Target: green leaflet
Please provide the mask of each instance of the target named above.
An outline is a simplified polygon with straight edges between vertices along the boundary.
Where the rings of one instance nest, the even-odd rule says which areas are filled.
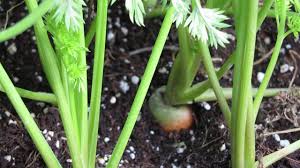
[[[295,38],[298,38],[298,35],[300,31],[300,14],[294,14],[288,17],[288,24],[287,24],[289,28],[292,32],[294,34]]]
[[[82,83],[82,78],[84,75],[86,69],[86,65],[81,65],[81,59],[80,54],[83,50],[87,52],[87,48],[83,45],[80,45],[79,40],[80,42],[80,33],[77,31],[71,31],[73,30],[67,28],[64,22],[57,23],[53,18],[53,13],[50,13],[50,14],[46,16],[46,25],[48,30],[52,35],[53,40],[55,45],[56,52],[58,57],[63,63],[67,72],[68,76],[74,84],[79,90],[84,89]]]

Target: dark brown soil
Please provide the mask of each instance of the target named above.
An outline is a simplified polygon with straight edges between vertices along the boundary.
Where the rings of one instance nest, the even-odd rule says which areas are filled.
[[[211,110],[206,110],[203,103],[194,104],[193,108],[195,112],[195,123],[191,129],[178,133],[165,133],[157,125],[150,114],[146,102],[141,111],[141,117],[137,123],[121,162],[120,167],[143,167],[147,168],[158,167],[229,167],[230,159],[230,143],[228,130],[224,126],[224,120],[216,102],[210,102]],[[128,53],[143,48],[153,46],[161,22],[160,18],[146,21],[146,26],[141,28],[130,23],[127,15],[119,5],[111,7],[109,22],[108,37],[113,37],[107,43],[104,86],[102,110],[99,135],[100,135],[97,153],[98,167],[104,167],[102,163],[112,152],[129,110],[138,86],[131,81],[132,76],[142,77],[150,52],[144,52],[134,55]],[[0,168],[6,168],[13,167],[40,168],[45,166],[17,115],[5,95],[0,93]],[[31,29],[15,39],[0,44],[0,60],[17,86],[36,91],[50,91],[49,86],[43,73],[34,42],[33,30]],[[295,122],[288,120],[283,111],[296,103],[287,103],[288,99],[281,99],[277,98],[266,99],[263,103],[258,123],[257,157],[261,156],[281,148],[279,143],[271,136],[261,138],[262,133],[277,131],[295,127]],[[70,167],[69,158],[64,136],[57,109],[51,105],[25,100],[27,106],[31,111],[49,143],[64,167]],[[299,58],[294,62],[288,51],[293,50],[300,52],[299,42],[289,38],[283,46],[282,53],[269,87],[288,87],[295,71],[280,73],[280,65],[287,64],[294,67],[299,66]],[[256,60],[260,58],[274,46],[276,36],[274,20],[267,20],[258,35]],[[176,51],[167,48],[162,56],[150,90],[148,96],[157,88],[166,84],[167,79]],[[300,152],[298,151],[274,165],[274,167],[300,167]],[[216,67],[220,66],[233,50],[234,41],[227,48],[212,52],[215,59]],[[2,28],[6,21],[6,11],[22,1],[0,1],[0,24]],[[8,18],[8,27],[26,15],[24,4],[13,9]],[[258,87],[257,73],[266,71],[267,60],[254,67],[253,84]],[[299,132],[280,135],[281,140],[285,139],[293,142],[300,138]],[[166,46],[177,46],[177,36],[173,28]],[[221,80],[223,86],[231,87],[232,79],[232,71]],[[119,87],[121,81],[127,83],[131,89],[124,94]],[[206,79],[204,71],[200,69],[196,81]],[[300,86],[299,74],[298,73],[293,85]],[[88,65],[92,65],[92,51],[88,55]],[[116,103],[111,103],[111,97],[116,97]],[[16,46],[17,52],[12,52],[14,44]],[[291,117],[300,117],[298,113]],[[88,76],[91,77],[91,69]],[[228,31],[233,34],[233,30]]]

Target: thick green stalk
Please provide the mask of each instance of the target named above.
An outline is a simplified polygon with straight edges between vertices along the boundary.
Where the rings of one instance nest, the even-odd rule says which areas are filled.
[[[21,97],[37,101],[49,103],[53,105],[57,105],[56,95],[55,97],[55,95],[51,93],[41,92],[36,92],[20,88],[16,87],[15,87],[18,93]],[[1,85],[0,86],[0,90],[1,92],[5,92],[5,91]]]
[[[91,101],[90,107],[91,109],[89,117],[89,128],[88,139],[89,143],[88,166],[90,168],[94,168],[95,166],[96,153],[97,145],[100,113],[101,96],[103,79],[104,64],[105,52],[106,32],[107,26],[108,0],[98,0],[97,3],[96,29],[96,37],[94,61],[93,73],[92,88],[91,98],[90,103]]]
[[[45,0],[31,13],[20,21],[17,22],[14,26],[10,27],[7,29],[0,32],[0,42],[2,42],[10,39],[20,34],[29,28],[34,24],[36,23],[38,19],[40,19],[46,14],[48,10],[52,8],[53,4],[53,0]]]
[[[244,147],[245,145],[245,167],[248,168],[252,168],[255,163],[255,158],[256,154],[255,149],[255,120],[253,110],[253,96],[251,95],[249,95],[247,108],[248,106],[247,112],[246,131],[245,137],[246,136]],[[252,92],[252,88],[249,88],[249,92],[251,93]]]
[[[170,74],[168,80],[166,90],[165,98],[166,102],[172,105],[173,105],[177,104],[177,100],[181,95],[184,91],[190,87],[196,75],[201,62],[201,57],[193,52],[192,49],[191,41],[188,30],[182,25],[180,25],[178,29],[178,34],[180,51],[175,60]]]
[[[88,141],[88,131],[87,131],[89,127],[88,118],[88,95],[87,72],[87,68],[85,68],[84,72],[81,79],[82,85],[83,88],[79,89],[75,89],[76,87],[74,84],[74,92],[76,107],[76,111],[77,115],[80,139],[80,143],[81,153],[82,156],[86,166],[88,166],[88,150],[89,146]],[[80,46],[85,46],[85,44],[84,23],[83,22],[80,26],[79,33],[79,39],[78,44],[79,42]],[[80,66],[85,67],[87,67],[86,58],[86,50],[81,50],[79,58],[79,62]],[[81,7],[81,16],[83,20],[84,18],[83,13]]]
[[[75,132],[73,133],[77,134],[76,137],[77,137],[77,141],[80,142],[80,136],[79,129],[77,112],[76,103],[77,103],[75,99],[76,99],[75,97],[74,86],[69,82],[68,81],[68,85],[69,89],[68,87],[69,92],[68,93],[69,101],[70,111],[72,119],[72,121],[74,129]]]
[[[241,2],[237,2],[242,4],[240,14],[241,16],[237,22],[239,24],[238,31],[238,43],[241,44],[237,46],[242,48],[241,53],[237,53],[235,66],[239,66],[238,71],[235,70],[234,77],[238,74],[240,81],[234,80],[234,89],[237,89],[237,91],[233,93],[233,116],[235,116],[232,120],[233,124],[234,123],[232,128],[234,131],[232,138],[233,153],[232,164],[233,168],[245,168],[245,161],[244,150],[246,129],[247,113],[249,101],[251,82],[253,66],[255,46],[256,36],[257,15],[258,7],[258,0],[248,0]],[[243,33],[246,34],[242,42],[239,36]],[[246,6],[248,10],[243,10]],[[245,25],[247,27],[241,27],[241,25]]]
[[[217,99],[217,97],[215,95],[213,90],[212,89],[208,89],[202,94],[194,99],[194,102],[212,101],[216,101]],[[277,95],[281,92],[286,92],[289,90],[286,88],[274,88],[270,89],[267,89],[264,93],[264,97],[272,97]],[[222,91],[224,93],[225,99],[229,100],[230,99],[232,98],[232,88],[223,88]],[[251,88],[252,97],[255,97],[257,93],[258,89],[257,88],[253,88],[252,90]]]
[[[219,105],[222,111],[226,121],[229,127],[230,127],[231,118],[231,114],[230,109],[228,105],[225,97],[223,92],[222,91],[222,87],[221,87],[217,76],[215,70],[214,65],[213,65],[210,53],[208,46],[204,42],[200,41],[199,41],[197,47],[198,45],[198,50],[199,54],[203,60],[203,63],[211,85],[218,100]]]
[[[232,128],[230,133],[231,137],[231,162],[236,159],[236,154],[235,150],[236,146],[235,147],[236,142],[235,137],[239,136],[241,135],[237,135],[235,128],[237,127],[237,117],[238,113],[237,112],[238,98],[240,83],[240,78],[241,66],[242,58],[241,56],[244,50],[243,43],[244,42],[246,33],[243,33],[243,30],[245,30],[246,24],[242,23],[243,24],[239,24],[240,20],[244,21],[243,20],[245,13],[240,13],[240,9],[245,10],[245,5],[239,1],[237,0],[233,0],[233,6],[235,10],[234,12],[237,38],[237,44],[235,58],[234,62],[233,79],[232,103],[231,127]]]
[[[174,9],[173,7],[168,9],[166,14],[159,33],[158,37],[156,41],[153,49],[142,80],[137,92],[137,93],[125,124],[117,143],[116,147],[114,149],[111,159],[110,158],[107,168],[114,168],[118,167],[119,161],[120,161],[125,149],[133,129],[144,101],[156,68],[164,46],[171,28]]]
[[[47,142],[39,129],[37,125],[31,116],[30,113],[26,107],[20,96],[8,76],[1,63],[0,64],[0,82],[4,89],[12,104],[16,110],[23,123],[25,127],[32,139],[34,143],[41,155],[46,164],[49,168],[60,168],[61,166],[59,162],[48,143]]]
[[[56,56],[54,51],[49,40],[47,32],[43,23],[42,18],[35,24],[34,28],[36,36],[38,49],[42,65],[50,85],[58,100],[58,106],[60,110],[60,114],[64,128],[67,138],[68,145],[70,150],[70,154],[72,158],[72,163],[74,168],[84,168],[82,157],[80,151],[80,145],[77,139],[72,122],[71,117],[70,111],[65,92],[62,84],[58,65],[56,60]],[[38,6],[36,0],[24,0],[30,12],[32,12]]]

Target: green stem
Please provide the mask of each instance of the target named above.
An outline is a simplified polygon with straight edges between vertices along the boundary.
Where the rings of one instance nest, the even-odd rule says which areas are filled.
[[[72,82],[68,82],[68,85],[69,89],[68,87],[69,93],[68,92],[69,102],[71,117],[75,133],[77,138],[78,138],[77,141],[80,142],[80,138],[78,121],[76,109],[76,105],[77,101],[76,103],[75,99],[74,86],[70,83]]]
[[[178,29],[178,34],[180,50],[175,60],[170,74],[168,80],[166,90],[165,99],[167,103],[174,105],[178,103],[177,99],[181,96],[182,93],[190,87],[197,73],[198,68],[200,65],[201,61],[201,57],[195,54],[192,50],[191,46],[192,46],[188,30],[182,25],[180,25]]]
[[[255,117],[255,119],[258,113],[259,109],[259,108],[263,98],[263,95],[268,85],[273,73],[275,67],[279,56],[281,47],[284,39],[283,37],[278,36],[272,56],[268,66],[263,80],[259,88],[258,93],[255,98],[254,103],[253,112],[254,110]]]
[[[88,139],[88,131],[87,131],[89,126],[88,119],[88,95],[87,72],[87,68],[85,68],[84,72],[81,78],[81,86],[77,86],[73,84],[74,94],[75,103],[76,103],[75,107],[77,116],[78,124],[78,131],[79,133],[81,153],[84,163],[85,166],[88,167],[88,150],[89,146]],[[84,48],[85,44],[84,23],[83,22],[80,26],[79,33],[79,39],[78,43]],[[78,62],[79,63],[81,67],[87,67],[86,58],[86,50],[81,50]],[[81,6],[81,16],[83,20],[84,18],[83,14],[83,10]],[[79,89],[78,88],[78,87],[83,87]]]
[[[38,49],[42,65],[46,75],[51,87],[57,98],[58,102],[58,106],[60,110],[60,114],[66,135],[71,157],[72,157],[72,163],[74,168],[81,168],[85,167],[80,151],[80,145],[77,139],[72,122],[71,117],[70,111],[66,96],[61,79],[59,69],[56,58],[56,55],[52,47],[44,24],[42,18],[35,24],[34,28],[36,36]],[[36,9],[38,5],[37,4],[36,0],[24,0],[30,12]]]
[[[51,9],[53,5],[53,0],[45,0],[31,13],[20,21],[17,22],[14,26],[10,27],[7,29],[0,32],[0,42],[2,42],[10,39],[20,34],[26,30],[30,27],[37,22],[37,20],[41,19],[43,15],[45,15],[49,9]]]
[[[107,23],[108,0],[98,0],[97,3],[96,29],[96,40],[95,47],[94,64],[92,84],[92,90],[90,102],[90,107],[91,109],[89,117],[89,128],[88,139],[89,143],[88,166],[90,168],[94,168],[95,166],[96,151],[97,147],[98,134],[100,114],[101,97],[104,66],[105,50],[106,35]]]
[[[274,1],[275,0],[265,0],[263,5],[261,9],[259,10],[257,22],[257,29],[259,29],[259,28],[265,19],[270,9],[271,8]]]
[[[270,166],[274,163],[278,161],[292,153],[300,149],[300,140],[299,140],[295,142],[286,147],[264,157],[263,157],[262,161],[261,165],[262,163],[263,168],[266,168]],[[261,164],[257,161],[253,167],[254,168],[260,167],[258,166]]]
[[[137,92],[137,93],[125,124],[117,143],[116,147],[115,147],[111,158],[107,166],[109,168],[113,168],[118,167],[119,161],[120,161],[129,139],[137,119],[145,98],[148,90],[160,57],[164,46],[171,28],[174,8],[172,7],[168,9],[166,14],[159,33],[158,37],[156,41],[153,49],[142,80]]]
[[[208,89],[202,94],[194,99],[195,102],[212,101],[216,101],[217,99],[217,98],[214,93],[212,89]],[[274,88],[270,89],[267,89],[264,93],[264,97],[272,97],[277,95],[281,92],[286,92],[289,90],[286,88]],[[222,91],[223,92],[226,99],[228,100],[232,98],[232,88],[223,88]],[[251,90],[252,96],[253,97],[255,97],[258,91],[258,89],[254,88]]]
[[[270,62],[268,66],[263,80],[259,88],[259,90],[257,95],[255,98],[254,102],[254,106],[253,108],[255,117],[255,119],[258,113],[259,107],[263,98],[263,96],[262,96],[268,85],[274,70],[279,56],[281,47],[284,39],[285,37],[285,32],[286,16],[287,14],[285,9],[283,9],[281,14],[280,15],[280,22],[278,28],[279,28],[276,42],[272,55]]]
[[[93,39],[96,32],[96,19],[94,19],[91,23],[91,24],[85,37],[85,45],[87,49],[90,45]]]
[[[57,105],[56,95],[55,97],[55,95],[51,93],[41,92],[36,92],[20,88],[16,87],[15,87],[18,93],[21,97],[33,100],[38,101],[49,103],[53,105]],[[5,91],[1,85],[0,86],[0,90],[1,92],[5,92]]]
[[[36,124],[18,93],[13,84],[9,78],[1,63],[0,64],[0,82],[6,92],[6,93],[17,112],[23,123],[25,127],[32,139],[34,143],[41,155],[46,164],[49,168],[61,168],[61,166],[59,162],[48,143],[47,142]]]
[[[179,94],[176,100],[176,105],[183,104],[185,104],[191,101],[200,95],[201,96],[207,89],[211,88],[210,82],[209,79],[205,80],[205,81],[198,83],[187,89],[180,95]],[[216,73],[218,79],[222,79],[221,78],[226,72],[228,72],[231,67],[232,67],[234,59],[234,54],[232,54],[226,61],[222,66]]]
[[[245,137],[246,136],[244,147],[245,145],[245,164],[246,168],[252,168],[255,163],[255,157],[256,153],[255,152],[255,118],[253,112],[253,96],[251,95],[249,95],[247,108],[248,106],[247,112],[246,131]],[[251,93],[252,92],[252,88],[249,88],[249,92]]]
[[[240,80],[241,64],[242,60],[241,56],[243,53],[244,49],[243,44],[244,39],[245,41],[245,34],[247,33],[244,33],[240,30],[245,30],[246,24],[241,24],[237,23],[240,19],[245,17],[245,12],[243,13],[239,12],[245,10],[245,5],[244,5],[237,0],[233,0],[233,8],[235,9],[234,14],[235,19],[236,21],[235,26],[236,24],[236,31],[238,42],[237,40],[237,45],[234,63],[233,78],[232,102],[231,129],[231,157],[232,167],[235,167],[234,163],[233,163],[237,156],[236,155],[236,137],[241,135],[237,135],[236,131],[237,123],[237,113],[238,97],[240,84]]]
[[[232,136],[233,156],[232,161],[232,168],[241,168],[245,167],[245,139],[246,131],[247,113],[249,102],[250,91],[252,74],[253,67],[254,55],[256,36],[257,14],[258,8],[258,0],[249,0],[241,2],[236,2],[236,7],[240,7],[239,8],[237,19],[238,29],[238,49],[241,48],[240,52],[237,53],[235,66],[238,66],[237,71],[235,68],[234,77],[238,76],[236,80],[234,80],[234,88],[237,89],[233,91],[233,116],[232,121],[233,123],[232,128],[234,133]],[[246,35],[243,37],[240,35],[244,33]]]
[[[203,60],[203,63],[211,85],[213,89],[218,100],[219,105],[222,111],[226,121],[229,127],[230,127],[231,118],[231,114],[230,109],[228,105],[223,92],[222,91],[222,87],[221,87],[217,76],[215,70],[214,65],[213,65],[210,53],[208,46],[204,43],[200,41],[199,40],[198,45],[199,49],[198,50],[199,54]]]

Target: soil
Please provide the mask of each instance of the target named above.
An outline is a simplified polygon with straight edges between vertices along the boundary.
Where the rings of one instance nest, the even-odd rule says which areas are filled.
[[[160,167],[230,167],[230,138],[221,113],[216,102],[192,104],[195,113],[194,124],[190,130],[175,133],[167,133],[161,130],[149,112],[146,101],[141,111],[140,119],[137,123],[119,167],[141,167],[145,168]],[[136,77],[141,78],[147,62],[150,52],[146,51],[134,54],[138,50],[153,46],[161,23],[161,18],[147,20],[144,27],[137,27],[131,23],[123,6],[117,4],[110,8],[109,17],[104,87],[102,103],[102,108],[97,155],[97,167],[104,167],[106,160],[112,152],[125,120],[137,89]],[[0,168],[19,168],[23,167],[30,168],[41,168],[45,166],[41,158],[13,108],[5,95],[1,92],[0,97]],[[34,40],[34,34],[32,28],[14,39],[0,44],[0,60],[13,80],[16,86],[36,91],[50,91],[39,60]],[[297,127],[297,117],[300,117],[299,110],[299,101],[289,98],[281,95],[274,98],[265,99],[260,110],[260,114],[257,124],[257,158],[282,148],[273,136],[261,136],[266,133]],[[70,162],[64,134],[57,109],[49,104],[28,100],[24,100],[58,158],[64,167],[70,167]],[[300,66],[299,58],[292,59],[289,50],[300,52],[299,42],[290,37],[286,41],[282,48],[281,55],[269,87],[288,87],[294,74],[297,74],[293,86],[300,86],[299,74],[296,68]],[[165,84],[176,52],[177,39],[174,27],[170,34],[167,44],[168,48],[164,51],[147,97],[157,88]],[[273,48],[276,37],[276,28],[274,20],[267,19],[258,35],[256,61]],[[23,4],[13,8],[6,18],[6,11],[22,1],[18,0],[0,2],[0,24],[2,28],[6,22],[10,26],[27,14]],[[273,165],[272,167],[300,167],[300,151],[297,151]],[[234,48],[234,38],[226,49],[221,49],[217,51],[212,51],[216,67],[220,67]],[[266,70],[268,59],[255,66],[253,76],[253,86],[258,86],[257,74]],[[300,133],[279,134],[281,140],[292,142],[300,138]],[[232,85],[232,72],[230,71],[221,81],[222,86],[228,87]],[[279,71],[285,63],[295,70],[283,73]],[[201,67],[195,81],[206,79],[204,71]],[[91,67],[93,62],[92,56],[93,45],[88,55],[88,62]],[[120,88],[120,82],[129,86],[129,91]],[[234,35],[234,31],[229,28],[228,32]],[[89,69],[89,78],[91,78],[91,69]],[[296,108],[296,114],[291,110]]]

